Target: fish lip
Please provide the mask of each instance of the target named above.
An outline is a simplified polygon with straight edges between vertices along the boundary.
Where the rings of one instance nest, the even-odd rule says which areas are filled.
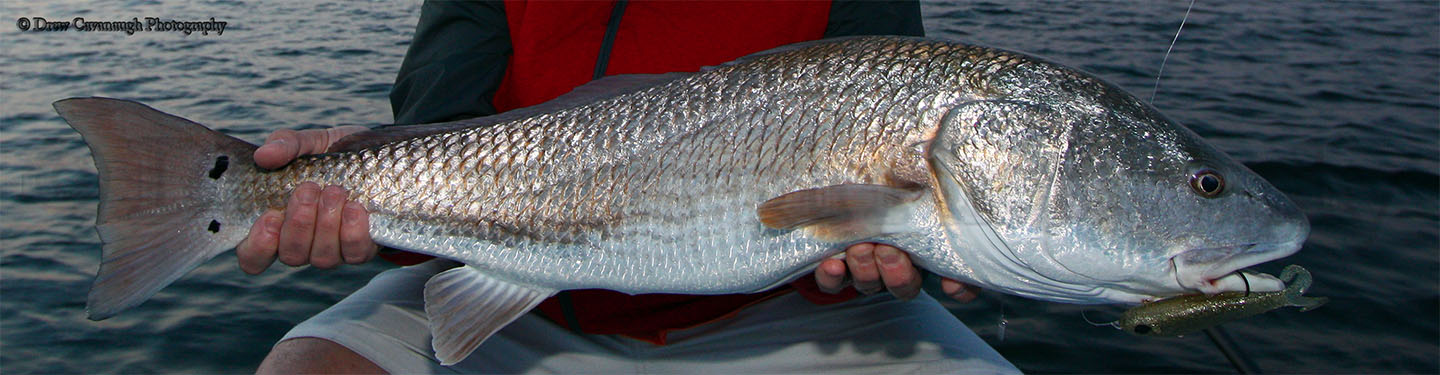
[[[1249,282],[1242,283],[1236,273],[1241,270],[1262,263],[1288,256],[1299,250],[1302,241],[1288,241],[1276,243],[1253,243],[1195,248],[1180,253],[1170,258],[1175,280],[1182,290],[1213,294],[1229,291],[1245,291]],[[1259,289],[1251,285],[1251,291],[1270,291],[1280,284],[1271,276],[1260,274],[1246,273],[1246,275],[1264,276],[1259,280]],[[1252,278],[1247,281],[1257,281]]]

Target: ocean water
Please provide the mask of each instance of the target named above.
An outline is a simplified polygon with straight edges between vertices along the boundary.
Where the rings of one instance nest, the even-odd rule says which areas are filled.
[[[84,319],[84,297],[98,264],[99,242],[93,227],[97,190],[88,148],[51,110],[52,101],[73,96],[107,96],[137,100],[255,142],[274,129],[390,122],[387,94],[418,19],[419,2],[345,1],[248,2],[72,1],[0,4],[0,20],[41,17],[57,22],[78,17],[103,21],[152,18],[229,21],[223,35],[187,35],[175,32],[20,32],[15,24],[0,25],[0,373],[236,373],[252,371],[270,347],[289,327],[344,297],[386,266],[379,263],[329,270],[275,268],[259,276],[244,276],[229,253],[204,265],[137,308],[100,323]],[[1286,264],[1301,264],[1316,274],[1312,295],[1332,297],[1329,305],[1311,312],[1279,311],[1223,325],[1241,353],[1263,371],[1287,373],[1440,373],[1440,60],[1440,5],[1432,1],[1316,2],[1205,2],[1198,2],[1165,67],[1154,104],[1284,190],[1310,217],[1313,232],[1300,254],[1256,268],[1273,273]],[[998,2],[924,3],[929,35],[1024,51],[1092,72],[1145,98],[1150,95],[1160,63],[1189,2]],[[979,302],[950,306],[958,317],[1026,372],[1230,372],[1231,365],[1203,335],[1168,339],[1140,338],[1084,322],[1117,316],[1121,307],[1056,305],[986,292]]]

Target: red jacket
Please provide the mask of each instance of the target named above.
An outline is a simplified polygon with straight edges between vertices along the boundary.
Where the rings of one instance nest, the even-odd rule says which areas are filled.
[[[603,75],[689,71],[726,62],[748,54],[791,43],[833,36],[869,33],[918,34],[918,8],[899,21],[885,16],[888,9],[865,10],[878,4],[846,5],[851,13],[837,13],[843,7],[826,2],[717,1],[713,2],[630,1],[623,4]],[[543,103],[592,80],[618,3],[606,1],[558,2],[504,1],[504,16],[511,48],[506,67],[490,103],[497,112]],[[653,294],[632,296],[607,290],[568,291],[539,305],[536,311],[559,324],[590,334],[619,334],[663,345],[666,333],[729,317],[745,307],[777,295],[797,290],[814,303],[838,303],[855,297],[853,289],[836,296],[819,292],[812,278],[806,276],[792,284],[761,293],[708,296]],[[391,98],[396,102],[397,122],[405,122],[399,114],[416,112],[402,109],[406,92],[434,91],[435,87],[417,87],[406,77],[408,71],[426,71],[411,61],[416,56],[438,54],[418,47],[426,31],[428,14],[422,14],[421,25]],[[833,14],[841,14],[850,29],[832,24]],[[431,18],[429,22],[442,24],[446,18]],[[422,82],[445,82],[434,78]],[[423,12],[432,12],[429,2]],[[567,315],[565,304],[573,307]]]

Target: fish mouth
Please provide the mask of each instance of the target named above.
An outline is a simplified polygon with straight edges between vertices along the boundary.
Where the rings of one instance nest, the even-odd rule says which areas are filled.
[[[1212,294],[1231,291],[1242,291],[1265,292],[1278,291],[1284,288],[1284,284],[1273,276],[1259,273],[1240,271],[1248,267],[1284,257],[1299,251],[1300,241],[1269,244],[1253,243],[1191,249],[1171,258],[1176,283],[1184,290]]]

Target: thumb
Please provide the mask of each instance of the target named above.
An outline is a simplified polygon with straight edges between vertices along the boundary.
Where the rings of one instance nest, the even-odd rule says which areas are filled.
[[[316,154],[325,152],[330,145],[344,137],[368,129],[362,126],[351,125],[324,129],[313,129],[297,131],[286,129],[278,130],[270,134],[265,143],[255,151],[254,158],[257,165],[263,168],[270,169],[282,167],[302,155]]]
[[[283,129],[271,133],[264,144],[255,150],[254,157],[255,163],[262,168],[271,169],[278,168],[287,164],[301,154],[301,144],[298,131]]]

